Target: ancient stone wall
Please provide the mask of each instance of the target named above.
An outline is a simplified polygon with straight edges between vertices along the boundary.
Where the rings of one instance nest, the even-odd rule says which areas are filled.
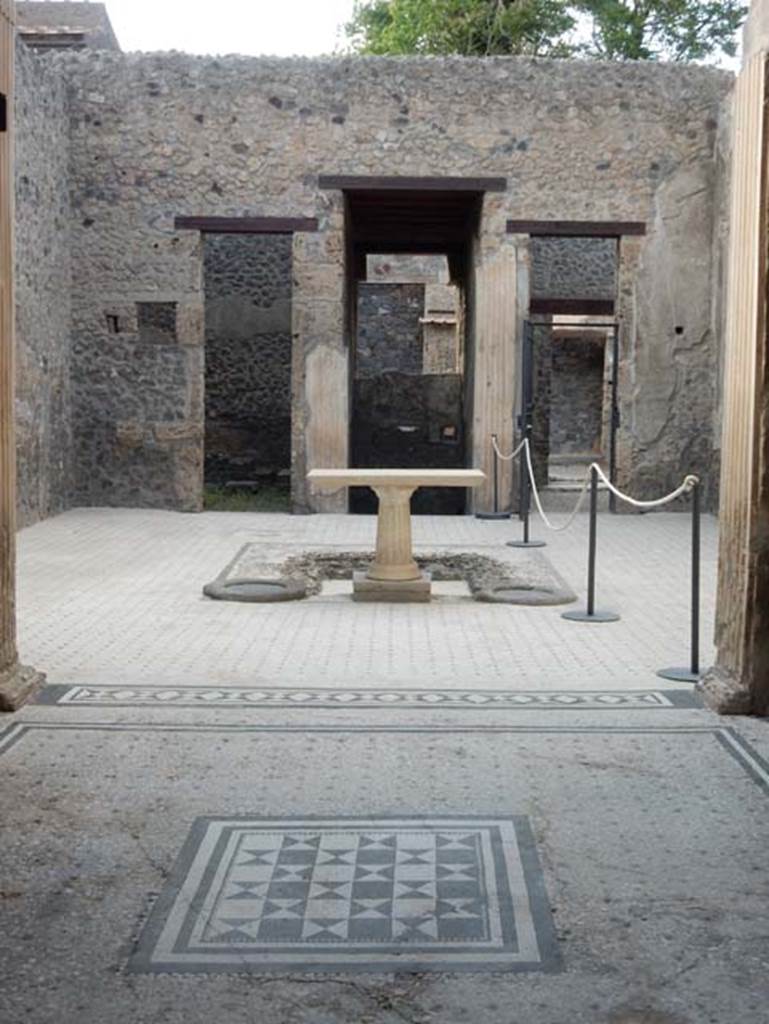
[[[420,319],[424,313],[425,287],[420,284],[385,284],[360,282],[358,286],[358,301],[355,379],[374,377],[389,371],[420,375],[423,370],[423,333]]]
[[[597,453],[601,452],[604,392],[604,343],[587,339],[562,337],[553,340],[550,385],[550,415],[549,446],[551,454]]]
[[[24,526],[66,509],[71,491],[72,457],[70,383],[70,269],[70,214],[68,190],[68,117],[65,79],[45,61],[35,57],[19,42],[16,63],[16,314],[17,325],[16,400],[18,522]]]
[[[81,53],[56,57],[71,85],[71,162],[74,217],[76,376],[80,378],[80,499],[195,507],[202,456],[202,327],[201,245],[197,234],[174,230],[175,215],[316,217],[319,233],[295,236],[293,327],[293,453],[295,498],[302,507],[344,508],[343,497],[318,502],[302,493],[305,467],[348,458],[350,351],[344,261],[344,207],[340,193],[318,189],[318,174],[505,176],[509,191],[484,201],[479,251],[481,263],[494,263],[504,245],[504,218],[646,221],[648,234],[628,247],[618,286],[623,324],[620,375],[623,411],[620,445],[621,484],[657,490],[686,471],[707,466],[713,447],[711,424],[717,344],[711,317],[715,172],[714,149],[719,105],[731,86],[731,75],[701,67],[489,59],[271,59]],[[164,410],[139,409],[144,379],[123,356],[138,342],[110,334],[108,317],[133,302],[176,301],[180,338],[162,356],[173,368]],[[485,318],[474,343],[482,345],[493,320]],[[157,487],[154,467],[163,464],[163,486]],[[154,387],[164,387],[157,363]]]
[[[456,303],[455,289],[447,285],[379,283],[358,283],[357,333],[355,350],[351,455],[355,466],[461,468],[464,462],[463,376],[455,358],[446,368],[425,366],[431,340],[422,321],[426,311],[426,292],[439,290],[438,301]],[[411,500],[414,513],[454,514],[464,510],[464,493],[451,489],[422,488]],[[376,512],[376,499],[368,489],[354,489],[350,507],[355,511]]]
[[[569,298],[614,300],[617,287],[617,243],[615,239],[597,238],[555,237],[536,237],[531,239],[531,294],[533,298]]]
[[[264,473],[289,469],[291,460],[291,237],[280,235],[206,235],[204,239],[205,327],[205,480],[214,483],[252,479]]]

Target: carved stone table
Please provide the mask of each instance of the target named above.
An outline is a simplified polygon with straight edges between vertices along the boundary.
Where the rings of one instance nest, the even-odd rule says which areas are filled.
[[[412,552],[410,498],[420,486],[476,487],[485,480],[485,474],[479,470],[383,469],[313,469],[308,474],[309,483],[318,490],[333,490],[349,486],[369,486],[376,494],[379,500],[375,559],[366,573],[355,573],[353,577],[353,596],[355,600],[430,601],[430,576],[420,571]]]

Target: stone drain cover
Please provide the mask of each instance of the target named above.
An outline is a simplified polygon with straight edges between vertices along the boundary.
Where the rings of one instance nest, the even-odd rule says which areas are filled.
[[[565,587],[559,590],[520,584],[507,583],[491,587],[475,593],[476,600],[486,603],[498,603],[540,606],[556,605],[570,603],[576,600],[576,596]]]
[[[219,600],[261,603],[296,600],[306,596],[306,588],[304,584],[294,579],[283,578],[279,579],[245,578],[237,578],[225,581],[215,581],[204,586],[202,591],[206,596]]]

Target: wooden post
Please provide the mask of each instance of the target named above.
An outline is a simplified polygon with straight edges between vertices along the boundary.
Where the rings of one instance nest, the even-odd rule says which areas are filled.
[[[474,494],[474,511],[509,511],[511,490],[511,462],[505,461],[499,465],[498,491],[501,497],[499,509],[494,509],[492,484],[494,459],[490,435],[495,434],[502,452],[512,450],[514,434],[513,414],[515,399],[515,365],[518,324],[516,293],[518,271],[516,247],[506,241],[493,255],[484,251],[481,263],[475,268],[474,355],[474,385],[472,443],[472,465],[484,471],[487,480]]]
[[[346,317],[347,290],[351,286],[346,277],[344,258],[344,222],[341,208],[328,216],[332,223],[316,234],[296,233],[293,241],[292,358],[292,506],[293,511],[347,512],[347,491],[345,487],[332,494],[317,494],[307,491],[306,470],[327,466],[347,467],[349,460],[350,375],[348,331]]]
[[[769,475],[769,343],[767,318],[769,221],[769,131],[767,127],[767,78],[768,54],[760,51],[747,63],[737,81],[735,91],[730,238],[725,365],[724,418],[722,448],[719,573],[716,627],[717,663],[704,677],[701,687],[707,703],[723,713],[769,714]]]
[[[15,590],[16,468],[14,418],[14,291],[13,271],[14,251],[13,86],[15,32],[14,0],[0,0],[0,100],[3,122],[0,126],[0,711],[14,710],[24,703],[43,679],[38,672],[19,665],[16,644]]]

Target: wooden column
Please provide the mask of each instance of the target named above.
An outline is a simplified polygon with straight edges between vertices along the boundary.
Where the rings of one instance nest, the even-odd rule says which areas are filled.
[[[490,435],[496,434],[501,451],[510,452],[513,442],[513,422],[515,398],[517,338],[519,330],[519,312],[517,302],[518,267],[516,246],[505,241],[494,254],[484,252],[482,260],[475,270],[475,286],[473,382],[472,465],[486,473],[485,483],[474,492],[475,511],[493,512],[493,458]],[[505,461],[499,464],[499,490],[501,511],[509,511],[511,491],[511,462]]]
[[[707,702],[720,712],[769,714],[769,363],[767,328],[769,217],[767,193],[769,165],[767,119],[767,54],[761,51],[750,60],[737,80],[734,99],[734,124],[725,364],[725,379],[720,506],[720,546],[716,630],[717,664],[706,674],[701,687]]]
[[[0,125],[0,711],[16,710],[26,700],[40,682],[41,676],[33,670],[19,665],[16,644],[15,588],[16,471],[14,417],[14,295],[13,291],[14,221],[13,193],[14,189],[12,124],[13,120],[13,80],[15,33],[14,28],[14,5],[12,0],[0,0],[0,98],[4,123]]]
[[[332,494],[312,493],[307,490],[306,474],[310,469],[347,467],[349,459],[349,343],[346,316],[347,286],[344,259],[344,224],[341,212],[337,212],[318,234],[295,234],[293,246],[292,350],[292,507],[294,511],[347,512],[347,489],[343,488]]]

